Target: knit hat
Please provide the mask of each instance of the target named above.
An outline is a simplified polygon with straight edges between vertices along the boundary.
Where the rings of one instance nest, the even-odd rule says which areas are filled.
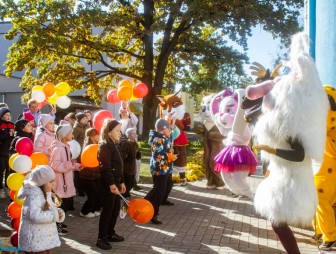
[[[111,120],[108,124],[108,130],[109,132],[113,130],[117,125],[122,124],[116,120]]]
[[[155,128],[157,131],[161,131],[165,129],[166,128],[170,128],[171,126],[169,122],[164,119],[160,118],[156,121],[155,126]]]
[[[63,125],[59,125],[56,130],[56,137],[59,141],[60,140],[65,137],[68,133],[72,131],[73,128],[72,127],[70,124],[67,124]]]
[[[76,116],[76,120],[79,122],[85,117],[86,117],[85,113],[79,112],[81,113],[78,113],[74,116]]]
[[[29,122],[29,121],[25,119],[21,119],[17,121],[16,121],[14,125],[15,126],[15,130],[18,131],[22,131]]]
[[[6,107],[1,107],[0,110],[0,118],[2,118],[4,114],[8,113],[9,111],[10,113],[10,109]]]
[[[55,174],[52,168],[46,165],[39,165],[41,166],[37,166],[34,170],[32,170],[29,176],[28,181],[37,186],[42,186],[47,183],[55,179]]]
[[[45,127],[48,123],[49,121],[55,119],[49,114],[41,114],[39,117],[39,126],[43,127],[44,129]]]
[[[128,128],[125,133],[127,138],[130,138],[132,132],[136,130],[135,128]]]
[[[23,119],[30,121],[31,121],[35,120],[34,115],[33,117],[33,113],[32,115],[31,113],[27,111],[28,112],[24,112],[23,115]]]

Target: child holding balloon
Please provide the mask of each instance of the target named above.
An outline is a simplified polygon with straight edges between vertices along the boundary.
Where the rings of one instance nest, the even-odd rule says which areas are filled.
[[[11,156],[12,155],[16,153],[17,153],[16,148],[16,144],[19,139],[23,137],[26,137],[32,140],[32,142],[34,141],[33,138],[33,127],[28,120],[22,119],[17,121],[16,121],[14,125],[15,126],[14,130],[15,130],[14,134],[14,138],[11,143],[9,151]]]
[[[51,195],[54,183],[55,175],[54,171],[48,166],[45,165],[36,167],[30,174],[28,180],[24,181],[23,187],[19,190],[18,199],[25,199],[22,209],[21,220],[19,230],[19,245],[25,253],[50,253],[50,250],[61,245],[55,222],[62,222],[65,217],[64,211],[56,206],[52,199]],[[57,204],[61,201],[57,195],[55,198]]]
[[[48,114],[41,114],[39,117],[39,127],[36,134],[34,144],[35,152],[41,152],[45,154],[48,158],[50,157],[48,148],[50,147],[52,143],[55,139],[54,126],[54,118]]]
[[[115,229],[116,222],[119,215],[120,205],[120,199],[118,195],[121,193],[125,193],[126,189],[124,182],[123,169],[123,159],[121,150],[118,143],[119,143],[121,135],[121,125],[118,121],[109,119],[105,121],[101,131],[101,141],[98,152],[98,158],[100,170],[100,182],[102,194],[102,201],[103,209],[100,217],[99,226],[99,234],[96,246],[104,250],[107,250],[112,248],[109,242],[118,242],[125,241],[123,237],[116,234]]]
[[[77,163],[75,159],[71,159],[70,149],[67,142],[73,140],[72,130],[72,126],[68,124],[64,125],[59,125],[55,132],[56,140],[52,142],[50,149],[50,165],[55,172],[56,177],[55,180],[55,192],[63,199],[61,207],[65,213],[70,210],[73,205],[73,198],[76,194],[73,179],[73,170],[80,170],[83,168],[81,164]],[[60,235],[64,235],[69,232],[65,229],[67,226],[63,224],[58,224],[58,231]]]

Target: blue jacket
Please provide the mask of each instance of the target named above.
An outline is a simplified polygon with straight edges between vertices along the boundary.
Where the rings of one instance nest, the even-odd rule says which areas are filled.
[[[150,170],[152,175],[164,175],[172,173],[173,169],[173,162],[170,157],[173,153],[172,141],[161,133],[151,130],[149,136],[149,141],[147,142],[151,143],[151,149],[152,155],[150,161]]]

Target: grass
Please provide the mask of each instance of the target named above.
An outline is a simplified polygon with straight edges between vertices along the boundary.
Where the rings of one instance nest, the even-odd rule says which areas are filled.
[[[146,144],[146,142],[142,141],[144,142],[139,142],[139,149],[141,153],[142,157],[141,156],[140,173],[140,182],[143,183],[152,183],[152,176],[150,172],[149,165],[151,155],[150,146]],[[187,162],[189,162],[192,160],[192,156],[197,152],[201,150],[203,150],[203,143],[199,141],[193,141],[195,142],[190,142],[188,146],[187,147]]]

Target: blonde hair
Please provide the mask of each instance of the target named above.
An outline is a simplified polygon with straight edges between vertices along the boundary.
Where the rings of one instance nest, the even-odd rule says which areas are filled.
[[[45,191],[43,186],[40,186],[41,189],[44,197],[45,198],[45,202],[42,209],[43,211],[50,210],[50,205],[48,201],[47,200],[47,195],[46,191]],[[52,190],[52,192],[54,195],[54,202],[56,206],[56,207],[60,207],[62,203],[62,199]]]

